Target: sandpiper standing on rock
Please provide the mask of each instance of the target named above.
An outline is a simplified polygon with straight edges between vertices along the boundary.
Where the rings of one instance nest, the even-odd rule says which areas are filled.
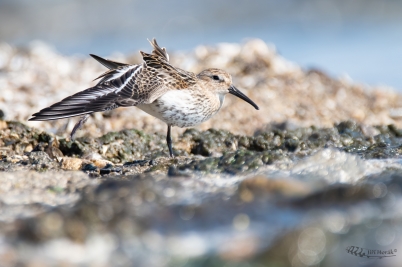
[[[140,51],[143,58],[143,63],[138,65],[131,65],[108,60],[95,55],[90,55],[110,70],[98,77],[100,81],[93,87],[70,96],[32,115],[31,121],[53,120],[77,116],[83,116],[74,127],[71,133],[72,140],[75,133],[85,122],[91,113],[111,110],[120,107],[136,106],[147,113],[160,119],[168,124],[167,135],[167,141],[170,157],[173,157],[171,130],[171,126],[188,127],[197,125],[209,119],[219,111],[223,103],[225,95],[229,93],[238,97],[252,105],[256,110],[260,109],[254,102],[232,85],[231,75],[223,70],[213,68],[204,70],[197,75],[172,66],[169,62],[169,57],[165,48],[160,48],[155,39],[150,42],[153,47],[151,54]]]

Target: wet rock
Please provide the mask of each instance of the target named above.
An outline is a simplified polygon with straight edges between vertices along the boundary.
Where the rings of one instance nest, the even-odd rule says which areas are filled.
[[[297,137],[291,137],[287,139],[285,139],[284,144],[285,147],[288,151],[293,152],[297,150],[299,145],[299,141]]]
[[[191,150],[191,153],[197,155],[208,156],[219,155],[224,151],[237,150],[237,141],[234,135],[226,131],[220,130],[210,129],[204,132],[200,132],[193,130],[189,130],[184,133],[183,136],[191,136],[191,139],[194,143]]]
[[[72,142],[65,139],[60,139],[60,149],[65,155],[74,156],[82,156],[85,154],[96,153],[101,155],[114,163],[119,163],[136,160],[140,158],[154,156],[163,151],[167,151],[165,140],[158,135],[151,136],[137,130],[124,130],[122,131],[109,133],[99,138],[78,138]]]
[[[171,166],[168,168],[167,175],[170,177],[191,177],[193,173],[191,170],[185,169],[178,169],[177,166]]]
[[[150,165],[150,161],[148,160],[136,160],[131,162],[127,162],[123,165],[127,167],[128,166],[137,166],[137,165],[142,167],[144,166],[148,166]]]
[[[357,133],[358,131],[358,126],[356,122],[352,121],[344,121],[346,122],[342,122],[335,126],[340,134],[350,134]]]
[[[82,169],[84,171],[89,171],[89,172],[98,170],[98,167],[93,164],[85,164]]]
[[[100,177],[100,169],[95,165],[91,163],[87,163],[82,166],[82,171],[89,175],[90,178],[96,178]]]
[[[250,172],[254,171],[258,169],[266,164],[271,164],[276,161],[280,160],[284,161],[288,160],[287,154],[280,150],[271,152],[269,151],[262,152],[254,151],[242,150],[238,150],[234,152],[227,152],[222,156],[218,158],[216,157],[212,157],[204,159],[197,159],[193,160],[189,163],[177,166],[177,169],[182,172],[188,170],[205,173],[227,173],[235,175],[246,172]]]
[[[100,169],[100,175],[106,175],[116,173],[120,173],[122,172],[122,168],[118,167],[116,168],[112,166],[114,165],[110,164],[105,165],[103,168]]]
[[[41,171],[49,169],[57,169],[58,167],[58,163],[51,159],[48,154],[42,151],[35,151],[30,153],[29,152],[28,160],[29,158],[29,162],[32,166],[34,168]]]
[[[374,128],[379,134],[372,136],[372,130],[369,136],[365,135],[365,127],[348,120],[336,125],[332,128],[319,129],[314,127],[290,129],[273,128],[269,132],[260,131],[254,136],[235,135],[230,132],[212,129],[202,132],[192,129],[187,130],[179,139],[186,150],[175,149],[176,155],[188,155],[188,147],[192,155],[206,155],[214,159],[205,159],[195,158],[184,164],[178,164],[175,168],[181,171],[186,169],[211,173],[219,173],[224,172],[234,174],[248,170],[254,170],[266,164],[271,164],[279,160],[290,160],[304,157],[321,148],[328,148],[333,147],[351,153],[357,154],[365,159],[376,158],[387,158],[399,156],[401,150],[402,140],[399,136],[399,130],[393,125]],[[12,154],[21,155],[34,146],[31,152],[44,151],[53,158],[57,160],[64,154],[73,158],[81,157],[90,161],[100,169],[104,168],[107,164],[125,163],[132,162],[131,167],[127,164],[123,169],[123,173],[140,173],[146,171],[160,171],[167,172],[173,162],[156,163],[155,158],[163,158],[168,155],[164,136],[145,134],[141,131],[131,130],[110,133],[99,138],[86,137],[71,141],[64,139],[58,141],[53,136],[14,122],[8,122],[6,130],[1,132],[0,143],[3,153],[10,150]],[[78,165],[72,169],[78,170]],[[152,159],[155,164],[150,164]]]

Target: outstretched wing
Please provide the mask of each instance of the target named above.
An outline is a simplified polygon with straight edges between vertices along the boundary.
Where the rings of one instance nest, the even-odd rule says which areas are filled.
[[[142,65],[127,65],[114,70],[113,73],[108,74],[95,86],[68,97],[32,115],[32,117],[28,120],[52,120],[77,116],[102,111],[111,110],[123,105],[128,105],[128,101],[132,105],[137,105],[136,101],[131,100],[132,94],[133,83],[142,69]]]
[[[144,62],[140,65],[130,65],[109,60],[93,55],[95,59],[110,70],[100,76],[100,80],[97,85],[68,97],[34,114],[29,120],[52,120],[83,115],[101,111],[111,110],[121,106],[133,106],[144,103],[151,103],[167,91],[173,89],[179,89],[186,88],[193,83],[195,83],[195,74],[175,68],[169,64],[169,57],[165,48],[160,48],[155,39],[150,42],[154,49],[151,54],[141,52]]]

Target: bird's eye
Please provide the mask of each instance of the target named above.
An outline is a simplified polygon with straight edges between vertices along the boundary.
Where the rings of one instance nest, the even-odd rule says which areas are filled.
[[[215,75],[211,77],[214,78],[212,79],[219,81],[220,80],[219,76]]]

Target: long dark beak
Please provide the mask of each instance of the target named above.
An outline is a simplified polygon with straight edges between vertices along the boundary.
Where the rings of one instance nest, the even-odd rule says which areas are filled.
[[[256,110],[259,110],[259,107],[249,98],[236,88],[232,85],[229,89],[229,93],[234,95],[238,97],[252,105]]]

